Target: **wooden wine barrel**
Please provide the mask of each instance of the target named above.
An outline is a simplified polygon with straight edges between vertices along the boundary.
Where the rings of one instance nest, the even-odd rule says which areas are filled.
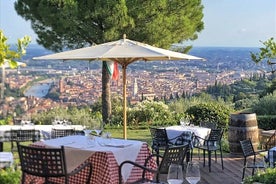
[[[259,134],[257,121],[256,114],[254,113],[241,113],[237,114],[231,114],[230,116],[230,120],[228,132],[228,137],[230,153],[233,154],[242,154],[242,150],[240,145],[240,141],[243,140],[247,139],[251,139],[254,148],[256,151],[259,141]]]

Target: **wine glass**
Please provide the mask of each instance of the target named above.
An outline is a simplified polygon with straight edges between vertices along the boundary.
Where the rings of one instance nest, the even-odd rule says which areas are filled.
[[[83,131],[85,135],[85,136],[89,136],[91,134],[92,130],[90,129],[84,129]]]
[[[182,184],[184,179],[183,180],[183,176],[182,165],[177,164],[173,164],[173,162],[169,167],[169,169],[167,177],[167,182],[170,184]]]
[[[180,124],[183,128],[184,127],[186,123],[185,124],[185,120],[186,119],[182,118],[180,120]]]
[[[180,121],[181,126],[186,127],[184,126],[189,126],[190,122],[189,118],[181,118]]]
[[[196,162],[192,161],[194,162],[189,162],[187,167],[186,174],[186,180],[191,184],[197,184],[200,180],[200,173],[199,164],[200,163]]]
[[[92,120],[93,124],[92,122],[93,126],[93,132],[95,132],[97,136],[100,136],[103,130],[103,129],[102,125],[101,120],[95,119]]]

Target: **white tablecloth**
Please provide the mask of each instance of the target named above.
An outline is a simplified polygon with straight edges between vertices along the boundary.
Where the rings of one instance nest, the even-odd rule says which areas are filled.
[[[269,161],[271,167],[276,166],[275,164],[276,162],[276,147],[272,147],[274,148],[269,149],[268,153]]]
[[[46,145],[46,146],[55,147],[59,147],[62,145],[69,147],[74,148],[85,151],[98,152],[112,152],[119,166],[123,161],[128,160],[135,162],[135,161],[142,146],[143,142],[139,141],[119,139],[107,139],[99,137],[93,137],[93,139],[90,138],[92,137],[86,136],[79,136],[75,135],[77,136],[71,136],[63,137],[55,139],[47,140],[42,143]],[[122,176],[124,180],[125,181],[126,181],[130,174],[133,166],[129,164],[128,164],[123,167],[123,169]],[[86,158],[81,158],[84,160],[80,160],[78,164],[82,163],[85,159]]]
[[[3,137],[5,131],[14,130],[24,129],[26,130],[33,129],[38,130],[40,131],[42,136],[46,139],[51,137],[51,132],[53,128],[56,129],[68,129],[83,130],[84,128],[84,126],[80,125],[0,125],[0,137]]]
[[[0,152],[0,169],[6,167],[11,167],[13,163],[13,154],[10,152]]]
[[[186,126],[176,125],[178,126],[173,126],[167,127],[165,128],[167,133],[168,138],[171,139],[175,138],[175,137],[179,136],[185,131],[189,131],[195,134],[195,135],[200,137],[204,139],[208,136],[211,130],[211,129],[203,127],[195,126]]]

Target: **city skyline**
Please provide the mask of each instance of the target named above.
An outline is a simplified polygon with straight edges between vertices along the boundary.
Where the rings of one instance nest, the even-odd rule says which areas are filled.
[[[203,19],[205,28],[202,32],[198,34],[198,39],[192,42],[188,42],[184,44],[191,44],[194,46],[213,46],[248,47],[258,47],[262,46],[261,42],[276,36],[276,1],[264,0],[266,1],[256,0],[244,0],[240,1],[222,0],[202,0],[204,17]],[[8,38],[8,43],[16,43],[17,39],[23,37],[24,35],[28,35],[32,37],[32,43],[35,44],[36,35],[32,29],[29,21],[26,21],[15,12],[14,7],[14,0],[5,1],[1,0],[0,3],[0,27]]]

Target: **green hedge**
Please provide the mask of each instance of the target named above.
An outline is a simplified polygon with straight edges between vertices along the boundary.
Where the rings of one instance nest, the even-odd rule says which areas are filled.
[[[258,124],[258,128],[266,130],[276,129],[276,115],[268,115],[262,116],[258,115],[257,118]]]
[[[275,184],[276,182],[276,168],[272,169],[273,168],[268,168],[264,171],[266,172],[259,172],[256,174],[252,176],[250,176],[246,178],[245,179],[243,183],[246,184],[255,184],[253,183],[258,182],[264,184]]]

